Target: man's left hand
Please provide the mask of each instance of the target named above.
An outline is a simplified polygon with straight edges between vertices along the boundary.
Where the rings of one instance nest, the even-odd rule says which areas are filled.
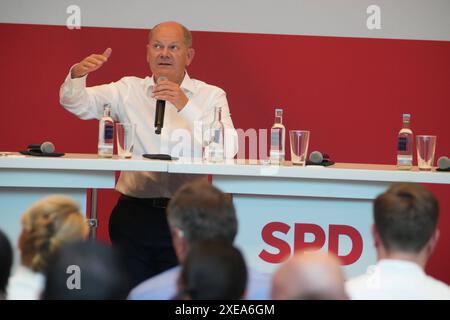
[[[188,98],[178,84],[175,83],[168,80],[160,80],[158,84],[154,88],[152,97],[158,100],[164,100],[168,101],[174,105],[180,112],[188,102]]]

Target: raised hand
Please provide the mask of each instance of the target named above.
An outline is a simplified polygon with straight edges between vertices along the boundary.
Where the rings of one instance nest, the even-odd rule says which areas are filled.
[[[107,48],[102,54],[92,54],[87,57],[73,67],[71,73],[71,78],[79,78],[85,76],[85,75],[98,69],[107,61],[111,54],[112,50],[111,48]]]

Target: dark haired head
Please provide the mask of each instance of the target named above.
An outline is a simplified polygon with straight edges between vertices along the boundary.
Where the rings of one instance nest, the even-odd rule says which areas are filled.
[[[395,183],[386,192],[377,197],[374,203],[374,214],[375,226],[384,247],[388,252],[392,252],[397,251],[409,253],[419,253],[424,247],[436,231],[438,220],[439,207],[438,202],[432,192],[419,184],[405,183]]]
[[[244,259],[240,251],[228,243],[224,242],[217,242],[205,241],[194,244],[189,252],[180,275],[179,284],[181,293],[180,297],[184,297],[197,300],[242,299],[244,295],[247,281],[247,271]]]
[[[10,275],[12,265],[13,261],[13,252],[11,244],[9,240],[4,233],[0,229],[0,299],[5,297],[6,293],[6,289]]]
[[[126,299],[130,287],[126,273],[119,254],[112,248],[98,243],[88,242],[81,242],[66,246],[59,251],[50,261],[46,276],[46,283],[42,299],[79,300],[83,299],[94,300]],[[75,278],[79,275],[79,279]]]

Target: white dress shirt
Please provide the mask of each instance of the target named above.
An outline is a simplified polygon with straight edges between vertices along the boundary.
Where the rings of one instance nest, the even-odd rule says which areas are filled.
[[[450,300],[450,287],[444,283],[425,274],[424,270],[417,264],[409,261],[388,259],[384,259],[379,261],[376,265],[369,268],[368,273],[350,280],[346,284],[346,289],[351,299],[359,300]]]
[[[82,119],[100,119],[103,114],[103,106],[107,103],[111,103],[111,116],[115,121],[136,123],[137,127],[133,156],[140,159],[142,154],[149,153],[155,153],[169,154],[176,157],[193,158],[202,158],[202,130],[214,120],[214,107],[222,107],[222,122],[226,130],[225,153],[227,158],[233,158],[237,151],[237,137],[230,114],[225,92],[219,88],[201,81],[190,78],[187,72],[180,86],[189,100],[183,109],[179,112],[170,102],[166,102],[164,125],[160,135],[155,134],[154,121],[156,101],[152,96],[152,92],[155,85],[153,77],[140,78],[134,77],[125,77],[113,83],[86,88],[86,76],[79,78],[72,79],[69,73],[60,89],[60,103],[69,111]],[[205,175],[196,175],[150,172],[127,172],[123,171],[115,188],[123,194],[140,198],[165,197],[170,198],[177,189],[185,182],[200,178],[205,178]]]
[[[13,276],[11,276],[8,283],[7,292],[7,300],[39,300],[45,284],[45,278],[43,274],[34,272],[30,269],[23,266],[19,266]]]

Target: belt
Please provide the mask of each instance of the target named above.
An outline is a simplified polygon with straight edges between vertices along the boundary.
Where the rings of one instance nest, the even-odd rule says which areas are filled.
[[[121,194],[120,198],[121,200],[138,202],[154,208],[165,208],[167,207],[170,200],[169,198],[137,198]]]

